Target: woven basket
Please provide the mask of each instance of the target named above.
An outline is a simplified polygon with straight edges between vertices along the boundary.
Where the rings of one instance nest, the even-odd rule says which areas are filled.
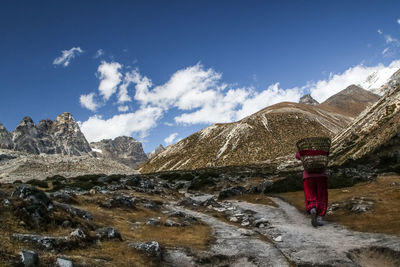
[[[298,151],[307,150],[321,150],[329,153],[331,142],[330,138],[326,137],[309,137],[311,138],[306,138],[299,140],[296,144]],[[312,173],[318,173],[322,172],[326,169],[328,162],[328,155],[317,155],[315,156],[301,156],[301,160],[304,168],[307,172]]]

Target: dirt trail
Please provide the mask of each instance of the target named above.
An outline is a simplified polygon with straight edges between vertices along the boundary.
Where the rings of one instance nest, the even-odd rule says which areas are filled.
[[[400,255],[400,238],[388,235],[356,232],[334,223],[329,223],[316,229],[311,226],[309,218],[294,207],[278,198],[271,198],[279,207],[250,203],[242,201],[225,201],[240,210],[251,210],[255,220],[263,218],[268,221],[267,227],[261,228],[251,227],[246,229],[226,223],[209,215],[173,205],[169,206],[171,209],[183,211],[202,220],[213,228],[216,241],[211,247],[208,255],[221,260],[217,262],[208,261],[211,264],[201,264],[182,252],[170,252],[169,257],[170,264],[181,262],[181,266],[196,266],[200,265],[213,266],[289,266],[293,265],[304,266],[369,266],[368,262],[379,262],[381,266],[398,266]],[[277,240],[272,243],[258,239],[254,232],[264,235],[270,240]],[[366,264],[365,258],[369,259]]]
[[[300,212],[294,207],[278,198],[271,198],[279,206],[278,208],[265,205],[253,204],[245,202],[233,202],[233,204],[243,209],[251,210],[255,212],[254,218],[265,218],[270,222],[269,227],[256,230],[262,234],[274,238],[281,236],[282,241],[274,243],[285,255],[295,263],[299,265],[313,265],[352,266],[360,266],[351,260],[355,250],[364,251],[374,248],[381,248],[381,250],[390,251],[392,256],[400,255],[400,238],[388,235],[356,232],[336,224],[330,223],[316,229],[311,226],[309,218]]]
[[[202,260],[206,263],[201,265],[218,266],[241,266],[245,267],[260,266],[290,266],[287,260],[281,252],[272,244],[257,238],[257,234],[253,231],[231,225],[209,215],[180,207],[175,207],[172,209],[184,212],[200,219],[212,227],[215,239],[215,242],[206,256],[207,260]],[[199,262],[195,264],[194,259],[182,252],[173,251],[168,254],[166,261],[171,265],[178,264],[181,266],[190,266],[199,265]]]

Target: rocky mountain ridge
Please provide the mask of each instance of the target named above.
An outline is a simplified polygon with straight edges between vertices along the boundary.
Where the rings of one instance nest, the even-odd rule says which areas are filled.
[[[36,125],[30,117],[26,116],[10,134],[8,134],[4,127],[0,130],[1,132],[0,147],[5,148],[12,149],[16,151],[25,152],[33,154],[57,154],[75,156],[87,155],[91,150],[89,144],[74,119],[70,113],[65,112],[58,116],[54,121],[48,120],[42,120]],[[11,136],[11,144],[10,142],[9,136]]]
[[[391,164],[392,167],[400,164],[400,75],[390,81],[387,85],[387,92],[373,105],[364,111],[345,129],[333,139],[332,151],[333,165],[339,165],[356,161],[366,161],[370,165],[379,166]]]
[[[159,171],[193,169],[210,167],[259,164],[275,162],[279,164],[286,164],[286,162],[294,161],[295,145],[296,141],[302,138],[316,135],[333,137],[348,125],[354,118],[354,112],[350,113],[345,110],[335,110],[335,96],[328,102],[316,105],[301,104],[286,102],[270,106],[237,122],[222,124],[215,124],[197,132],[169,147],[143,164],[140,169],[143,173]],[[360,88],[356,90],[349,88],[337,94],[342,106],[346,107],[354,105],[353,99],[357,99],[357,95],[351,95],[362,92],[368,95],[374,95]],[[371,101],[360,101],[359,106],[364,108],[374,102],[376,98],[370,98]]]
[[[36,155],[57,155],[61,157],[70,156],[76,156],[88,159],[91,157],[107,160],[113,160],[131,168],[135,168],[141,163],[148,159],[142,148],[142,144],[131,137],[124,136],[115,138],[114,140],[109,139],[89,144],[73,117],[70,113],[65,112],[58,116],[54,121],[48,119],[40,121],[36,126],[30,117],[26,116],[10,134],[4,126],[0,124],[0,148]]]
[[[121,136],[114,139],[105,139],[99,142],[95,142],[89,143],[96,156],[102,158],[109,158],[117,161],[132,168],[136,168],[140,164],[147,160],[147,156],[143,150],[142,143],[130,137],[125,136]]]

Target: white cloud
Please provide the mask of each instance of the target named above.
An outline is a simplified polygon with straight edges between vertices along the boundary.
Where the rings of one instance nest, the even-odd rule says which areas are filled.
[[[129,111],[129,107],[125,105],[126,106],[118,106],[118,111],[121,112],[125,112]]]
[[[98,72],[100,75],[99,79],[101,80],[98,89],[106,102],[117,90],[117,86],[121,81],[122,74],[118,71],[122,67],[120,63],[114,62],[108,63],[104,61],[103,60],[101,64],[98,68]]]
[[[114,138],[121,135],[138,135],[144,138],[152,128],[156,127],[163,114],[169,112],[175,115],[174,119],[177,124],[209,124],[235,121],[243,118],[273,104],[285,101],[297,102],[302,95],[309,92],[317,100],[321,102],[352,84],[358,84],[367,89],[379,88],[394,72],[400,68],[400,60],[392,62],[388,67],[382,64],[374,66],[365,66],[361,64],[351,67],[340,73],[330,73],[329,77],[315,82],[311,80],[302,86],[287,89],[280,87],[279,83],[272,84],[262,91],[257,91],[251,87],[238,88],[223,82],[222,74],[215,72],[212,68],[207,69],[199,64],[176,71],[166,83],[159,85],[153,85],[151,79],[140,74],[137,69],[126,73],[118,91],[119,112],[128,112],[130,108],[122,103],[134,100],[139,108],[137,111],[116,115],[108,119],[104,119],[99,116],[92,116],[87,121],[82,123],[82,129],[89,141],[96,141],[106,138]],[[111,63],[102,62],[103,69],[98,71],[103,74],[101,81],[109,80],[104,88],[100,91],[106,100],[117,91],[122,75],[119,71],[121,65],[115,62]],[[132,82],[136,91],[132,100],[128,93],[128,88]],[[175,142],[177,138],[170,135],[164,142]],[[93,98],[87,97],[85,103],[94,103]],[[175,126],[171,123],[163,122],[168,126]]]
[[[165,137],[164,142],[167,144],[165,145],[169,145],[171,144],[175,141],[177,136],[178,136],[178,133],[174,133],[170,134],[166,139]]]
[[[385,66],[382,64],[368,67],[361,64],[353,67],[351,67],[342,73],[335,74],[331,73],[328,79],[322,80],[315,82],[310,82],[306,87],[311,93],[312,97],[321,102],[349,86],[353,84],[359,85],[365,89],[369,90],[370,89],[379,88],[394,72],[400,68],[400,60],[392,62],[389,66]]]
[[[388,52],[389,48],[390,47],[386,47],[382,52],[383,56],[384,55]]]
[[[104,55],[105,53],[103,49],[99,49],[96,51],[96,55],[95,53],[94,58],[98,58]]]
[[[293,102],[297,102],[304,93],[304,88],[300,88],[296,87],[297,88],[287,89],[279,88],[279,82],[269,86],[267,89],[260,92],[252,92],[250,96],[243,101],[242,108],[237,111],[236,118],[237,120],[241,119],[258,111],[268,106],[281,102],[288,101]]]
[[[135,71],[130,72],[126,73],[122,84],[120,85],[118,95],[118,103],[131,102],[132,100],[130,96],[128,94],[128,86],[135,81]]]
[[[134,78],[133,80],[136,84],[136,89],[135,100],[142,102],[144,104],[150,104],[167,109],[172,106],[174,106],[184,110],[196,108],[201,106],[211,98],[214,97],[214,93],[222,88],[217,88],[217,83],[221,77],[221,74],[217,73],[212,69],[205,70],[202,65],[196,64],[194,66],[179,70],[172,75],[168,82],[162,85],[157,86],[150,91],[149,89],[152,85],[151,80],[146,77],[142,77],[136,70],[133,74]]]
[[[61,56],[55,59],[54,58],[53,64],[56,65],[64,65],[62,66],[67,67],[72,59],[76,56],[84,52],[83,51],[80,47],[74,47],[69,50],[63,50]]]
[[[80,102],[81,106],[82,106],[94,112],[99,106],[99,104],[95,102],[94,98],[95,94],[96,93],[92,93],[85,95],[81,95],[80,98]]]
[[[397,18],[397,23],[400,24],[400,17],[398,20]]]
[[[116,115],[108,119],[104,119],[100,116],[92,116],[86,121],[81,123],[81,129],[85,136],[89,142],[98,141],[109,138],[113,138],[124,135],[127,136],[138,135],[141,139],[147,136],[150,129],[156,126],[156,121],[162,117],[162,109],[155,107],[142,107],[142,108],[132,113],[128,113]]]
[[[380,35],[384,33],[379,29],[377,31],[379,35],[380,33]]]

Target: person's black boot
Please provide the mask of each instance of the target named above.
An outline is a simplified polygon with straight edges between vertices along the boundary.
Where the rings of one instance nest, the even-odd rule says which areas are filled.
[[[310,211],[311,217],[311,223],[313,227],[317,227],[318,226],[317,219],[316,209],[314,208],[313,207]]]

